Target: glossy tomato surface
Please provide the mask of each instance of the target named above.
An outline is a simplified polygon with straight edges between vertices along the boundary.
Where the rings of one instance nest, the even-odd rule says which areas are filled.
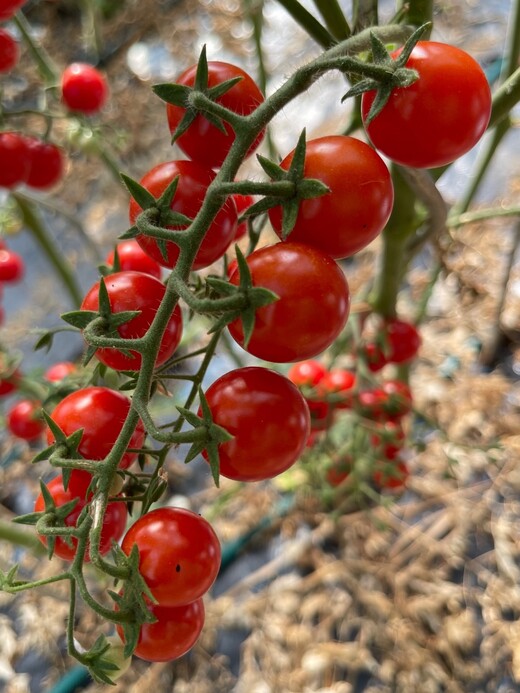
[[[182,508],[164,507],[149,512],[139,518],[129,529],[122,541],[122,549],[128,555],[136,544],[140,553],[139,570],[158,603],[162,606],[177,606],[195,601],[210,589],[219,571],[221,559],[221,550],[219,540],[212,526],[198,514]]]
[[[190,218],[194,218],[202,205],[208,187],[217,174],[207,166],[191,161],[180,160],[161,163],[150,170],[141,178],[140,184],[158,199],[174,178],[179,177],[175,194],[171,206],[172,210],[183,214]],[[233,198],[228,198],[211,224],[197,252],[192,269],[197,270],[210,265],[222,256],[235,236],[237,227],[237,210]],[[175,266],[179,253],[179,247],[172,241],[166,241],[166,257],[162,252],[156,240],[142,234],[137,236],[137,240],[146,253],[163,266],[170,268]],[[133,198],[130,200],[129,214],[130,221],[133,225],[138,215],[142,210]],[[183,227],[170,227],[178,229]]]
[[[350,137],[338,135],[323,137],[307,142],[304,169],[304,177],[319,180],[329,187],[330,192],[315,198],[303,200],[300,204],[296,224],[286,240],[308,244],[337,259],[349,257],[368,245],[383,229],[391,213],[394,198],[392,181],[387,166],[372,147],[357,139]],[[281,238],[282,228],[282,208],[278,206],[269,210],[269,217],[275,231]],[[280,164],[282,168],[288,169],[294,155],[294,150]]]
[[[62,74],[61,81],[61,86],[62,100],[69,110],[76,112],[80,112],[89,115],[96,113],[103,107],[108,95],[108,87],[104,76],[98,69],[91,65],[84,63],[77,62],[71,64],[66,67]]]
[[[260,248],[246,258],[254,286],[267,288],[279,296],[278,300],[257,310],[253,332],[246,350],[251,354],[267,361],[288,363],[312,358],[324,351],[337,337],[346,323],[350,308],[350,292],[344,273],[334,260],[317,249],[307,245],[287,242]],[[229,333],[239,344],[243,346],[243,329],[241,320],[237,319],[229,324]],[[239,284],[239,272],[237,268],[230,277],[230,283]]]
[[[143,337],[149,329],[164,296],[166,288],[162,282],[149,274],[131,271],[122,271],[111,274],[104,278],[112,312],[115,314],[126,311],[140,311],[140,314],[117,328],[120,337],[130,339]],[[161,365],[172,356],[181,340],[183,323],[180,307],[177,305],[170,318],[161,340],[155,366]],[[141,365],[141,355],[137,352],[127,355],[113,347],[96,349],[96,357],[104,364],[116,370],[138,370]],[[95,283],[85,296],[81,305],[81,310],[97,311],[99,307],[99,282]]]
[[[41,402],[29,399],[22,399],[11,407],[7,413],[7,427],[12,434],[19,438],[30,441],[38,439],[45,429],[45,425],[41,415]]]
[[[300,456],[304,449],[310,430],[309,410],[303,397],[295,385],[282,375],[262,367],[245,367],[228,372],[215,381],[208,389],[205,394],[214,422],[228,431],[234,438],[219,445],[220,474],[228,478],[243,481],[256,481],[274,477],[289,468]]]
[[[175,141],[183,152],[192,159],[212,168],[220,168],[236,136],[229,124],[224,124],[225,132],[221,131],[201,114],[198,114],[186,132]],[[213,87],[229,79],[240,78],[238,82],[229,90],[217,99],[217,102],[237,114],[247,115],[254,111],[264,98],[259,88],[250,76],[238,66],[220,61],[208,61],[208,86]],[[170,130],[173,133],[185,114],[185,109],[171,104],[167,104],[167,117]],[[190,87],[194,85],[197,68],[195,64],[178,76],[175,82]],[[264,132],[261,132],[249,148],[248,155],[254,151],[263,139]]]
[[[450,163],[471,149],[482,136],[488,124],[491,111],[491,94],[489,85],[482,69],[474,58],[458,47],[433,41],[419,41],[405,66],[419,72],[419,78],[409,87],[395,89],[381,112],[365,127],[372,144],[382,153],[397,163],[418,168],[428,168],[441,166]],[[362,96],[362,117],[365,122],[376,94],[371,91]],[[401,48],[392,55],[400,55]]]
[[[124,271],[134,271],[143,272],[151,275],[158,279],[161,279],[161,265],[146,253],[135,239],[128,239],[118,243],[116,247],[117,253],[119,260],[119,270]],[[110,251],[105,258],[105,263],[110,267],[114,267],[115,257],[115,251]]]

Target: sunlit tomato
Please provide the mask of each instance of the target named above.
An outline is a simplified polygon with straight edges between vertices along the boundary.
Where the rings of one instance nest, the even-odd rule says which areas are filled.
[[[89,115],[96,113],[103,107],[108,95],[108,89],[106,80],[102,73],[91,65],[84,63],[72,63],[66,67],[62,74],[61,81],[61,89],[62,99],[64,103],[70,111],[83,113]]]
[[[23,276],[25,272],[25,264],[22,257],[18,254],[11,250],[6,248],[0,248],[0,281],[5,282],[15,282],[20,280]]]
[[[59,182],[63,175],[64,169],[64,159],[63,150],[51,142],[47,142],[35,137],[27,137],[26,142],[30,163],[29,169],[24,182],[30,187],[37,189],[47,189],[53,186]]]
[[[133,655],[150,662],[163,662],[175,660],[187,653],[196,643],[204,626],[205,612],[203,599],[198,599],[188,604],[173,606],[150,605],[149,609],[157,620],[153,623],[146,623],[141,626],[137,645]],[[123,629],[118,624],[117,629],[120,638],[124,641]]]
[[[224,123],[225,133],[207,120],[203,115],[198,114],[185,133],[183,133],[175,142],[185,154],[192,159],[212,168],[220,168],[236,136],[229,124]],[[210,88],[230,79],[241,78],[235,85],[216,100],[221,105],[240,115],[248,115],[257,108],[264,98],[257,85],[247,73],[237,66],[219,61],[208,61],[208,84]],[[167,103],[167,117],[170,130],[173,134],[185,114],[187,109]],[[194,65],[177,77],[175,83],[193,87],[198,65]],[[248,155],[254,151],[263,139],[264,131],[257,136],[248,151]]]
[[[120,337],[128,339],[141,338],[146,334],[154,318],[166,291],[165,285],[153,276],[140,272],[122,271],[109,275],[104,278],[112,312],[115,314],[126,311],[140,311],[140,314],[117,328]],[[182,315],[178,304],[170,318],[161,340],[155,366],[161,365],[170,358],[178,346],[182,336]],[[131,351],[131,355],[126,355],[116,348],[108,347],[96,349],[96,357],[104,364],[116,370],[138,370],[141,366],[141,354]],[[95,283],[87,293],[81,305],[81,310],[97,311],[99,307],[99,282]]]
[[[152,275],[157,279],[161,279],[161,265],[146,253],[135,239],[130,239],[119,242],[116,247],[119,260],[119,270],[124,271],[137,271]],[[105,258],[105,262],[108,266],[113,267],[115,259],[115,251],[110,251]]]
[[[488,124],[491,111],[491,93],[485,74],[475,59],[458,47],[432,41],[420,41],[414,48],[405,66],[417,71],[420,77],[409,87],[395,89],[380,113],[365,127],[372,144],[385,155],[398,163],[417,168],[432,168],[450,163],[471,149],[482,136]],[[362,96],[362,117],[365,122],[376,94],[372,90]],[[399,49],[392,54],[396,58],[403,49]]]
[[[41,402],[24,398],[12,406],[7,413],[6,419],[8,428],[11,433],[17,437],[25,440],[32,441],[38,439],[45,429],[45,425],[41,415]]]
[[[350,292],[344,273],[334,260],[320,251],[307,245],[294,243],[280,243],[260,248],[246,258],[254,286],[267,288],[279,296],[278,300],[257,310],[253,332],[246,350],[253,355],[268,361],[289,363],[315,357],[326,349],[337,337],[346,323],[350,308]],[[243,333],[242,320],[238,318],[229,324],[229,331],[234,340],[243,345]],[[239,285],[239,273],[236,269],[229,279],[232,284]]]
[[[220,568],[221,550],[218,538],[211,524],[198,514],[182,508],[164,507],[151,511],[140,517],[128,530],[122,541],[122,549],[128,556],[135,544],[139,551],[139,570],[158,603],[162,606],[177,606],[190,603],[198,599],[211,588]]]
[[[250,207],[255,203],[255,199],[252,195],[234,194],[233,197],[237,208],[238,218]],[[234,240],[237,241],[248,233],[248,222],[247,219],[238,224],[236,231]]]
[[[216,175],[214,171],[206,166],[187,160],[162,162],[150,170],[141,179],[139,183],[158,199],[174,178],[179,177],[175,194],[171,204],[171,209],[190,218],[194,218],[202,205],[208,187]],[[228,198],[211,224],[197,252],[192,269],[197,270],[210,265],[222,256],[235,236],[237,225],[237,213],[236,206],[232,198]],[[171,268],[176,264],[180,248],[172,241],[166,241],[166,255],[163,254],[156,240],[141,234],[136,239],[146,253],[163,266]],[[135,223],[137,217],[142,210],[133,197],[130,201],[129,216],[131,224]],[[184,227],[170,227],[177,230]]]
[[[2,0],[0,7],[0,21],[4,21],[10,19],[28,0]]]
[[[14,132],[0,132],[0,187],[13,188],[25,181],[30,165],[30,160],[27,149],[26,141],[24,137],[18,133]]]
[[[317,198],[303,200],[300,204],[295,226],[286,240],[308,244],[337,259],[349,257],[366,246],[381,232],[389,217],[393,206],[393,185],[387,166],[373,148],[361,141],[348,136],[334,135],[307,141],[304,170],[305,177],[321,180],[331,191]],[[281,238],[282,226],[282,207],[278,206],[269,210],[269,217],[275,231]],[[288,169],[295,153],[291,152],[280,164],[282,168]]]
[[[108,502],[104,518],[99,549],[101,554],[106,554],[112,547],[112,541],[117,542],[122,536],[126,527],[127,515],[127,508],[125,503],[121,501]],[[73,500],[75,496],[68,490],[64,489],[62,476],[57,476],[45,485],[52,497],[56,507],[60,507]],[[65,537],[58,536],[55,540],[54,554],[65,560],[72,560],[76,552],[77,544],[77,539],[73,537],[70,545]],[[65,525],[69,527],[76,526],[79,516],[85,505],[84,501],[77,499],[76,504],[65,519]],[[41,491],[35,500],[34,512],[41,512],[45,511],[45,502]],[[41,542],[47,547],[48,538],[44,535],[38,535]],[[85,557],[86,562],[91,561],[87,553]]]
[[[19,45],[10,32],[0,28],[0,73],[7,73],[17,64],[19,57]]]
[[[75,373],[77,371],[77,367],[74,363],[66,361],[61,361],[63,362],[58,362],[47,368],[44,374],[45,379],[50,382],[57,382],[61,381],[68,376]]]
[[[208,389],[205,394],[214,422],[228,431],[234,439],[221,443],[218,450],[221,475],[231,479],[243,481],[257,481],[274,477],[289,468],[301,456],[310,432],[309,410],[302,395],[293,383],[283,376],[271,370],[261,367],[244,367],[228,372],[216,380]]]
[[[392,461],[384,463],[379,463],[378,467],[373,473],[372,478],[376,486],[382,490],[398,490],[403,489],[406,485],[407,480],[409,476],[409,469],[405,462],[401,461],[395,462]]]

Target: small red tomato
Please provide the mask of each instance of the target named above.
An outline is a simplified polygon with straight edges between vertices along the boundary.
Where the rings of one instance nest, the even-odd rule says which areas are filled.
[[[376,486],[383,490],[395,490],[404,488],[405,485],[409,476],[409,471],[407,466],[404,462],[400,461],[396,463],[391,461],[386,463],[381,463],[378,468],[373,473],[372,478]]]
[[[30,161],[25,138],[17,132],[2,132],[0,135],[0,187],[13,188],[25,181],[29,169]]]
[[[370,440],[373,447],[380,450],[385,459],[390,460],[394,460],[397,456],[403,447],[405,437],[405,433],[401,423],[397,421],[390,420],[378,425],[375,432],[371,435]]]
[[[368,389],[362,390],[355,395],[354,398],[353,406],[360,416],[371,419],[376,420],[387,417],[384,410],[388,397],[386,393],[380,388],[372,388]]]
[[[11,250],[4,248],[6,249],[0,249],[0,281],[5,282],[14,282],[18,281],[23,277],[25,270],[25,265],[21,256]]]
[[[326,367],[319,361],[309,359],[292,365],[288,371],[287,376],[296,386],[301,387],[307,386],[312,387],[316,386],[325,376],[328,373]]]
[[[327,401],[319,399],[314,399],[310,397],[305,397],[305,400],[309,409],[310,417],[310,423],[311,431],[317,431],[326,430],[332,424],[332,409],[330,405]]]
[[[122,271],[106,276],[104,280],[113,314],[128,311],[140,311],[140,314],[117,328],[120,337],[128,339],[141,338],[146,334],[163,299],[166,289],[162,282],[149,274],[131,271]],[[180,307],[177,305],[173,311],[161,340],[155,366],[161,365],[172,356],[181,340],[183,323]],[[116,370],[124,370],[137,371],[141,366],[141,355],[130,350],[132,355],[128,356],[116,348],[109,347],[96,349],[96,357],[104,364]],[[99,311],[99,282],[95,283],[87,293],[81,305],[81,310]]]
[[[70,111],[83,113],[89,115],[96,113],[103,107],[108,95],[108,88],[105,78],[101,72],[91,65],[79,62],[68,65],[62,73],[61,82],[61,92],[63,102]]]
[[[134,271],[143,272],[161,280],[161,265],[146,253],[135,239],[128,239],[118,243],[116,247],[119,260],[119,270],[124,271]],[[115,251],[110,251],[105,258],[105,263],[109,266],[113,267],[115,259]]]
[[[383,328],[385,338],[388,344],[388,350],[386,354],[387,362],[396,364],[408,362],[414,358],[417,354],[421,344],[421,337],[416,327],[409,322],[397,319],[387,320]]]
[[[381,346],[375,342],[368,342],[362,346],[360,350],[360,357],[365,360],[368,369],[372,372],[376,372],[382,369],[388,362],[388,361]]]
[[[58,382],[77,371],[77,366],[71,362],[66,361],[62,362],[58,362],[47,368],[44,374],[45,379],[50,382]]]
[[[352,472],[353,461],[351,456],[347,455],[333,461],[326,471],[326,479],[329,484],[334,487],[339,486]]]
[[[220,168],[235,139],[235,134],[230,125],[224,122],[225,133],[211,123],[203,115],[198,114],[188,128],[175,142],[189,158],[212,168]],[[245,116],[253,112],[264,99],[263,95],[251,77],[239,67],[228,63],[217,61],[208,61],[208,84],[210,88],[230,79],[240,78],[238,82],[215,101],[221,105],[238,114]],[[170,130],[173,133],[186,113],[187,109],[167,103],[167,117]],[[175,83],[182,85],[194,87],[197,65],[193,65],[176,78]],[[258,147],[264,136],[263,130],[256,138],[248,150],[248,156]]]
[[[178,183],[171,205],[171,209],[193,219],[200,210],[208,187],[217,174],[212,169],[193,161],[179,160],[161,163],[150,170],[141,178],[140,184],[150,192],[155,198],[159,197],[173,180],[178,176]],[[197,252],[192,269],[197,270],[208,266],[222,257],[235,235],[237,222],[236,206],[232,198],[228,198],[211,223]],[[179,255],[179,247],[172,241],[166,241],[166,251],[164,255],[156,239],[140,234],[136,239],[145,252],[163,266],[173,269]],[[130,202],[129,213],[130,221],[133,225],[142,209],[132,197]],[[178,231],[185,227],[172,227]]]
[[[335,368],[328,371],[318,384],[318,389],[322,394],[331,396],[330,401],[333,406],[339,408],[349,408],[352,406],[353,396],[352,391],[355,385],[356,380],[355,375],[352,371],[341,368]]]
[[[263,367],[244,367],[228,372],[216,380],[208,389],[205,394],[214,422],[233,435],[233,439],[220,444],[218,450],[221,474],[227,478],[243,481],[257,481],[271,478],[281,473],[294,464],[303,452],[310,430],[309,410],[303,397],[295,385],[282,375]]]
[[[195,601],[209,590],[217,576],[221,561],[221,546],[212,525],[199,515],[186,509],[171,507],[164,507],[150,511],[141,517],[129,528],[123,539],[121,547],[128,556],[135,544],[139,551],[139,571],[160,606],[181,606]]]
[[[30,187],[37,189],[46,189],[50,188],[59,182],[63,176],[64,168],[64,161],[63,150],[54,144],[35,137],[27,137],[26,141],[30,163],[29,170],[26,176],[25,183]]]
[[[331,191],[321,196],[301,201],[294,227],[287,239],[291,242],[308,244],[336,259],[349,257],[365,247],[383,230],[392,210],[394,194],[392,180],[387,166],[373,148],[361,141],[351,137],[338,135],[323,137],[307,142],[304,169],[304,177],[321,180]],[[275,231],[280,238],[282,231],[282,206],[269,209],[269,217]],[[294,150],[279,165],[288,170],[294,156]]]
[[[315,248],[299,243],[279,243],[260,248],[246,258],[254,286],[266,288],[278,296],[278,300],[256,311],[254,327],[246,351],[259,358],[278,363],[289,363],[315,357],[326,349],[337,337],[346,323],[350,308],[350,292],[344,272],[333,259]],[[227,325],[231,335],[242,347],[244,340],[242,321],[238,318]],[[232,284],[239,285],[239,273],[236,269],[229,279]]]
[[[11,407],[7,413],[7,426],[11,433],[17,437],[29,441],[33,441],[39,438],[45,429],[45,425],[41,415],[41,402],[24,398]]]
[[[2,0],[0,7],[0,21],[4,21],[8,20],[24,5],[27,0]]]
[[[0,396],[6,396],[18,389],[18,382],[22,374],[17,370],[15,371],[7,375],[3,376],[0,380]]]
[[[387,415],[392,418],[400,418],[411,412],[413,405],[413,400],[410,387],[403,381],[394,379],[385,381],[381,386],[387,396],[387,400],[384,405],[384,410]]]
[[[158,604],[150,605],[149,609],[156,619],[155,623],[146,623],[141,626],[137,646],[132,654],[148,662],[164,662],[178,659],[188,652],[196,643],[204,626],[205,612],[202,597],[190,603],[176,606],[162,606]],[[117,632],[124,643],[123,629],[117,624]]]
[[[10,32],[0,28],[0,73],[7,73],[16,65],[19,59],[19,45]]]
[[[126,504],[121,501],[113,501],[108,504],[104,518],[99,549],[101,554],[107,554],[112,547],[112,543],[119,541],[124,532],[128,514]],[[55,506],[59,507],[73,500],[75,496],[68,490],[64,489],[62,476],[58,476],[51,480],[46,486],[53,499]],[[55,540],[54,554],[65,560],[72,560],[75,556],[77,545],[77,539],[73,537],[70,545],[65,537],[58,536]],[[77,503],[65,519],[65,526],[74,527],[85,505],[83,501],[77,499]],[[41,512],[45,511],[45,502],[41,491],[35,501],[34,512]],[[47,547],[48,538],[44,535],[38,535],[41,542]],[[90,562],[88,551],[85,557],[85,561]]]
[[[254,204],[255,200],[252,195],[234,194],[233,197],[236,205],[238,216],[239,217],[250,207]],[[237,227],[234,239],[236,241],[245,236],[248,232],[248,223],[246,218],[245,220],[239,223]]]

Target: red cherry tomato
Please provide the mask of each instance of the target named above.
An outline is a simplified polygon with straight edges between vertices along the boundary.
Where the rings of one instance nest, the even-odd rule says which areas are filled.
[[[35,137],[27,137],[26,142],[30,163],[29,170],[26,176],[25,183],[29,186],[36,189],[47,189],[55,185],[61,180],[64,170],[64,158],[62,149],[52,143],[43,141]]]
[[[171,206],[172,210],[194,218],[202,205],[208,187],[217,174],[211,169],[194,161],[180,160],[161,163],[150,170],[139,181],[156,199],[160,196],[175,177],[179,177],[177,188]],[[235,236],[237,223],[237,211],[233,199],[229,198],[217,214],[210,226],[197,252],[192,269],[197,270],[210,265],[222,256]],[[176,264],[180,248],[172,241],[166,241],[166,256],[164,256],[156,240],[141,234],[136,239],[146,253],[163,266],[173,268]],[[130,202],[129,215],[131,224],[135,223],[138,214],[142,211],[133,197]],[[183,227],[170,227],[178,230]]]
[[[366,246],[381,232],[389,217],[393,206],[393,186],[389,171],[382,159],[370,146],[355,138],[337,135],[323,137],[307,142],[304,169],[304,177],[320,180],[330,188],[330,192],[322,196],[301,201],[295,226],[286,240],[308,244],[337,259],[349,257]],[[275,231],[281,238],[282,226],[282,206],[269,209],[269,217]],[[294,155],[294,150],[280,164],[282,168],[288,169]]]
[[[327,370],[323,364],[315,360],[310,359],[294,364],[288,370],[287,376],[296,386],[301,387],[307,386],[312,387],[316,386],[324,377],[327,373]]]
[[[409,470],[405,462],[400,461],[396,463],[394,462],[381,463],[379,468],[374,471],[372,477],[374,484],[382,490],[397,490],[405,487],[409,474]]]
[[[21,256],[14,252],[6,248],[0,249],[0,281],[5,282],[16,282],[22,279],[25,272],[25,265]]]
[[[233,197],[236,205],[238,216],[239,217],[250,207],[255,203],[255,199],[252,195],[234,194]],[[234,239],[236,241],[245,236],[248,232],[248,224],[247,219],[238,224]]]
[[[384,333],[384,337],[387,341],[388,349],[386,356],[387,362],[396,364],[404,363],[413,359],[417,354],[421,344],[421,337],[416,327],[409,322],[397,319],[387,320],[383,327]]]
[[[333,461],[326,471],[326,479],[329,485],[335,487],[340,485],[352,472],[353,461],[351,456],[347,455]]]
[[[360,355],[366,362],[368,369],[372,372],[376,372],[382,369],[388,362],[388,361],[381,346],[375,342],[368,342],[362,346],[360,350]]]
[[[25,138],[17,132],[0,132],[0,187],[13,188],[25,181],[30,165],[30,161]]]
[[[0,7],[0,21],[4,21],[8,20],[24,5],[27,0],[2,0]]]
[[[352,391],[355,385],[356,378],[354,372],[341,368],[335,368],[328,371],[319,383],[318,390],[323,394],[331,396],[330,401],[333,406],[339,408],[349,408],[352,406],[353,396]]]
[[[161,278],[161,265],[146,253],[135,239],[129,239],[117,243],[117,252],[119,260],[119,269],[122,271],[134,271],[143,272],[159,279]],[[115,259],[115,252],[111,251],[107,255],[105,259],[106,264],[113,267]]]
[[[45,429],[45,425],[41,416],[41,402],[27,399],[23,399],[11,407],[7,413],[7,426],[11,433],[17,437],[25,440],[32,441],[38,439]]]
[[[0,28],[0,73],[6,73],[13,69],[19,60],[19,47],[18,43],[11,34],[10,32]]]
[[[14,372],[2,376],[0,380],[0,396],[6,396],[18,389],[19,383],[19,379],[21,378],[21,374],[17,368]]]
[[[372,446],[382,454],[386,460],[394,460],[402,449],[405,439],[405,433],[401,423],[398,421],[390,420],[378,425],[375,432],[371,435],[370,440]]]
[[[432,41],[418,41],[405,66],[417,71],[420,77],[409,87],[395,89],[383,109],[365,128],[373,145],[390,159],[404,165],[419,168],[432,168],[450,163],[471,149],[482,136],[488,124],[491,111],[491,93],[485,74],[475,59],[458,47]],[[365,122],[376,94],[371,91],[362,96],[362,117]],[[396,58],[403,49],[399,49],[392,54]]]
[[[386,415],[384,409],[389,398],[382,388],[375,387],[373,388],[365,389],[358,392],[354,399],[353,405],[358,414],[369,419],[376,420],[386,419]]]
[[[350,308],[350,292],[344,273],[334,260],[320,251],[307,245],[294,243],[280,243],[260,248],[247,257],[247,263],[251,272],[253,285],[271,290],[278,296],[278,300],[257,310],[253,332],[246,350],[251,354],[267,361],[288,363],[315,357],[326,349],[337,337],[346,323]],[[243,329],[241,319],[236,319],[227,326],[231,335],[239,344],[243,344]],[[232,284],[239,285],[239,273],[236,269],[229,279]]]
[[[387,396],[387,400],[384,406],[384,410],[389,418],[398,419],[408,414],[412,411],[413,401],[411,390],[407,383],[395,379],[385,381],[381,386]]]
[[[58,382],[77,371],[77,367],[74,363],[66,361],[62,361],[54,364],[48,368],[46,370],[44,374],[45,379],[50,382]]]
[[[211,588],[220,568],[221,556],[220,543],[212,526],[198,514],[182,508],[164,507],[149,512],[139,518],[128,530],[122,541],[122,550],[129,556],[133,546],[137,545],[139,552],[139,570],[158,603],[162,606],[178,606],[193,602],[198,599]]]
[[[149,609],[157,620],[153,623],[146,623],[141,626],[138,642],[133,654],[141,659],[151,662],[164,662],[178,659],[188,652],[196,643],[204,626],[205,612],[203,599],[198,599],[188,604],[173,606],[150,605]],[[117,624],[117,632],[124,643],[123,629]]]
[[[126,526],[127,516],[127,508],[125,503],[121,501],[108,502],[104,518],[99,549],[101,554],[105,554],[110,551],[113,541],[117,542],[123,535]],[[75,496],[68,490],[64,490],[62,477],[58,476],[51,480],[46,486],[52,497],[55,505],[59,507],[73,500]],[[57,536],[55,540],[54,554],[65,560],[72,560],[75,556],[77,545],[77,539],[73,537],[70,546],[65,538]],[[78,518],[85,505],[83,501],[77,499],[77,503],[65,519],[65,524],[70,527],[76,526]],[[45,511],[45,502],[41,491],[35,501],[34,512],[41,512]],[[48,540],[45,535],[38,535],[41,542],[47,547]],[[87,552],[84,560],[89,563],[90,559]]]
[[[91,65],[83,63],[72,63],[66,67],[62,74],[61,81],[61,92],[63,102],[70,111],[83,113],[89,115],[96,113],[103,107],[108,95],[108,88],[105,78],[101,72]]]
[[[245,367],[228,372],[216,380],[208,389],[205,394],[214,422],[228,431],[234,438],[219,445],[220,474],[228,478],[243,481],[256,481],[271,478],[283,472],[296,462],[304,450],[310,429],[309,411],[304,399],[295,385],[282,375],[262,367]]]
[[[122,338],[130,339],[143,337],[149,329],[166,291],[164,284],[153,276],[140,272],[122,271],[109,275],[104,279],[112,311],[115,314],[125,311],[140,311],[139,315],[116,329]],[[171,316],[161,340],[155,366],[161,365],[172,356],[180,342],[182,335],[182,315],[178,304]],[[114,347],[96,349],[96,357],[104,364],[116,370],[139,370],[141,363],[141,355],[134,351],[130,357]],[[97,311],[99,307],[99,282],[96,282],[83,299],[80,310]]]
[[[220,130],[199,113],[187,130],[176,141],[181,150],[190,158],[212,168],[219,168],[226,157],[236,135],[228,124],[224,122],[225,132]],[[217,103],[240,115],[248,115],[255,110],[264,98],[257,85],[245,71],[235,65],[218,61],[208,61],[208,87],[213,87],[225,81],[239,77],[241,79],[233,87],[217,99]],[[173,133],[185,114],[185,108],[167,104],[167,117],[170,130]],[[194,86],[197,65],[193,65],[176,78],[175,83],[187,86]],[[248,150],[248,156],[258,147],[265,133],[261,131]]]

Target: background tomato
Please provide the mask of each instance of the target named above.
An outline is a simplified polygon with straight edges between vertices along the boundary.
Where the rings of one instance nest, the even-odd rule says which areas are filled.
[[[83,113],[89,115],[96,113],[103,107],[108,95],[108,88],[105,78],[101,72],[91,65],[77,62],[71,64],[66,67],[62,74],[61,81],[61,88],[62,100],[69,110]]]
[[[161,279],[161,265],[146,253],[135,239],[130,239],[119,242],[116,246],[119,260],[119,270],[124,271],[137,271],[152,275],[157,279]],[[105,258],[105,262],[108,266],[113,267],[115,258],[115,251],[110,251]]]
[[[337,259],[349,257],[366,246],[381,232],[391,213],[393,202],[393,186],[389,171],[380,156],[368,144],[351,137],[336,135],[319,138],[307,142],[303,176],[320,180],[330,188],[330,192],[315,198],[303,200],[300,204],[295,226],[286,240],[308,244]],[[269,209],[269,218],[276,233],[281,237],[282,219],[282,206]],[[279,165],[288,170],[294,156],[294,150]]]
[[[2,0],[0,8],[0,21],[4,21],[10,19],[14,14],[19,9],[24,5],[27,0]]]
[[[19,45],[10,32],[0,28],[0,73],[7,73],[17,64],[19,57]]]
[[[12,188],[24,182],[30,165],[30,161],[25,138],[17,132],[0,132],[0,187]]]
[[[365,128],[373,145],[390,159],[404,165],[420,168],[429,168],[445,165],[455,160],[471,149],[482,136],[488,124],[491,111],[491,93],[485,74],[474,58],[458,47],[433,41],[419,41],[413,50],[405,66],[417,70],[419,77],[411,86],[394,90],[383,109]],[[375,92],[371,91],[362,95],[362,117],[365,122],[375,97]],[[392,54],[396,58],[403,49],[399,49]]]
[[[7,413],[6,419],[8,428],[11,433],[17,437],[25,440],[32,441],[38,439],[45,429],[45,425],[41,415],[41,402],[24,398],[12,406]]]
[[[62,149],[50,142],[46,142],[36,137],[27,137],[26,140],[27,149],[30,162],[29,169],[26,176],[25,183],[29,186],[36,189],[46,189],[51,187],[59,182],[63,175],[64,169],[64,158]]]
[[[253,332],[246,350],[255,356],[268,361],[289,363],[314,357],[326,349],[340,333],[346,323],[350,308],[350,292],[344,273],[334,260],[320,251],[307,245],[286,242],[260,248],[246,258],[254,285],[267,288],[279,296],[279,300],[257,310]],[[241,319],[236,319],[228,325],[230,334],[239,344],[243,345],[243,329]],[[239,285],[239,273],[236,269],[229,279],[232,284]]]
[[[150,170],[139,181],[156,199],[160,196],[175,177],[179,177],[176,191],[170,208],[193,219],[202,205],[208,187],[216,175],[212,169],[192,161],[180,160],[161,163]],[[192,269],[197,270],[210,265],[222,256],[235,236],[237,225],[237,211],[233,198],[228,198],[211,224],[196,255]],[[174,242],[166,241],[166,258],[163,254],[156,240],[141,234],[136,239],[146,253],[163,266],[173,268],[179,255],[179,248]],[[130,223],[134,224],[138,215],[143,210],[132,197],[130,202],[129,213]]]
[[[185,154],[192,159],[212,168],[217,168],[221,166],[235,138],[234,132],[228,124],[224,124],[225,132],[221,131],[207,120],[203,115],[198,114],[186,132],[177,139],[176,143]],[[247,115],[254,111],[264,98],[257,85],[247,73],[239,67],[225,62],[217,61],[208,61],[208,84],[210,88],[230,79],[240,77],[239,81],[216,101],[222,105],[232,111],[241,115]],[[173,133],[185,114],[185,109],[171,104],[167,104],[167,117],[170,130]],[[194,86],[197,64],[189,68],[176,78],[175,83],[189,86]],[[260,132],[248,150],[248,156],[257,148],[264,136],[264,132]]]

